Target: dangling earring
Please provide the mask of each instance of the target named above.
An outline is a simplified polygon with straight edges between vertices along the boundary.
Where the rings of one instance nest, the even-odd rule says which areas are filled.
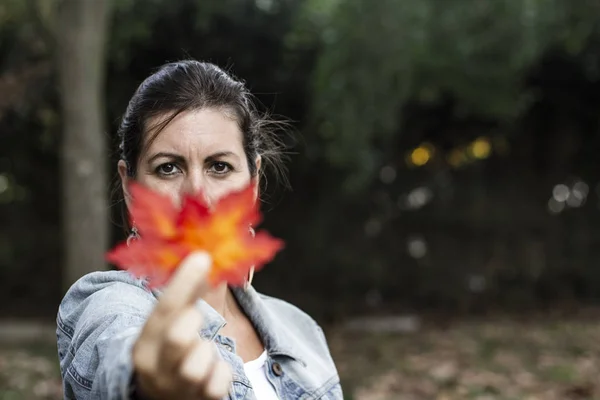
[[[248,290],[252,283],[254,272],[254,266],[252,266],[249,271],[248,275],[245,282],[244,283],[244,290]]]
[[[252,266],[249,271],[248,275],[244,283],[244,290],[249,290],[247,289],[251,286],[254,274],[254,266]],[[253,225],[249,225],[249,232],[254,239],[255,236],[255,231],[252,226]]]
[[[127,246],[129,246],[132,240],[138,240],[139,238],[139,234],[137,228],[134,226],[133,226],[129,235],[126,241]]]

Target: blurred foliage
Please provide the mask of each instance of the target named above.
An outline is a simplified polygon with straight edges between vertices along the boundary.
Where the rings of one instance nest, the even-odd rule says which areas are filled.
[[[330,25],[323,29],[320,38],[324,47],[316,69],[312,113],[320,132],[327,142],[326,156],[334,166],[350,170],[357,182],[347,182],[350,189],[366,184],[381,165],[382,151],[401,133],[401,108],[409,101],[425,104],[436,104],[444,94],[455,98],[458,113],[508,122],[523,114],[535,99],[535,93],[523,89],[523,80],[533,64],[551,48],[562,48],[572,54],[580,53],[598,20],[600,9],[594,2],[570,2],[559,0],[507,0],[488,2],[469,0],[384,1],[349,0],[341,2],[332,14]]]
[[[132,93],[143,78],[164,62],[189,57],[217,62],[243,79],[265,107],[294,120],[299,134],[290,169],[294,192],[266,198],[267,227],[287,241],[287,249],[257,279],[258,288],[296,302],[317,316],[356,312],[374,307],[436,306],[455,310],[472,310],[492,305],[522,308],[572,298],[594,301],[600,288],[600,275],[594,267],[598,256],[597,161],[600,54],[597,2],[558,0],[441,1],[293,0],[228,0],[214,1],[116,0],[108,51],[107,108],[110,130],[105,137],[116,147],[114,131]],[[58,154],[61,127],[52,50],[53,15],[51,2],[4,0],[0,5],[0,193],[0,278],[9,304],[36,312],[41,303],[53,314],[59,291],[60,260]],[[549,199],[556,184],[565,183],[571,189],[578,181],[587,184],[586,202],[549,214]],[[122,238],[117,207],[113,207],[116,240]]]

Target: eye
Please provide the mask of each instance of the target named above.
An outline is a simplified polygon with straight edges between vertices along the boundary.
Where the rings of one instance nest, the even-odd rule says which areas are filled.
[[[232,168],[230,164],[223,162],[215,162],[211,164],[209,172],[216,174],[226,174],[232,170]]]
[[[173,175],[179,172],[179,168],[173,163],[166,163],[162,164],[156,168],[156,173],[160,175],[167,176]]]

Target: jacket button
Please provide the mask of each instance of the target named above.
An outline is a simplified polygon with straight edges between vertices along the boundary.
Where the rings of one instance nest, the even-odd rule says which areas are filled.
[[[282,368],[280,364],[276,362],[275,361],[272,365],[272,369],[273,373],[277,376],[282,376],[283,372]]]

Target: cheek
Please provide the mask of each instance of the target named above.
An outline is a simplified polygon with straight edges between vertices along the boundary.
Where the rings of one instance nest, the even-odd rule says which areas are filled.
[[[181,188],[181,182],[178,180],[160,180],[148,175],[143,175],[138,178],[138,180],[140,183],[157,192],[165,196],[170,198],[173,204],[177,207],[181,206],[183,196]]]
[[[234,191],[240,190],[246,187],[249,183],[251,179],[247,179],[232,181],[220,181],[212,182],[206,185],[205,192],[205,197],[209,205],[214,205],[222,198],[228,194]]]

